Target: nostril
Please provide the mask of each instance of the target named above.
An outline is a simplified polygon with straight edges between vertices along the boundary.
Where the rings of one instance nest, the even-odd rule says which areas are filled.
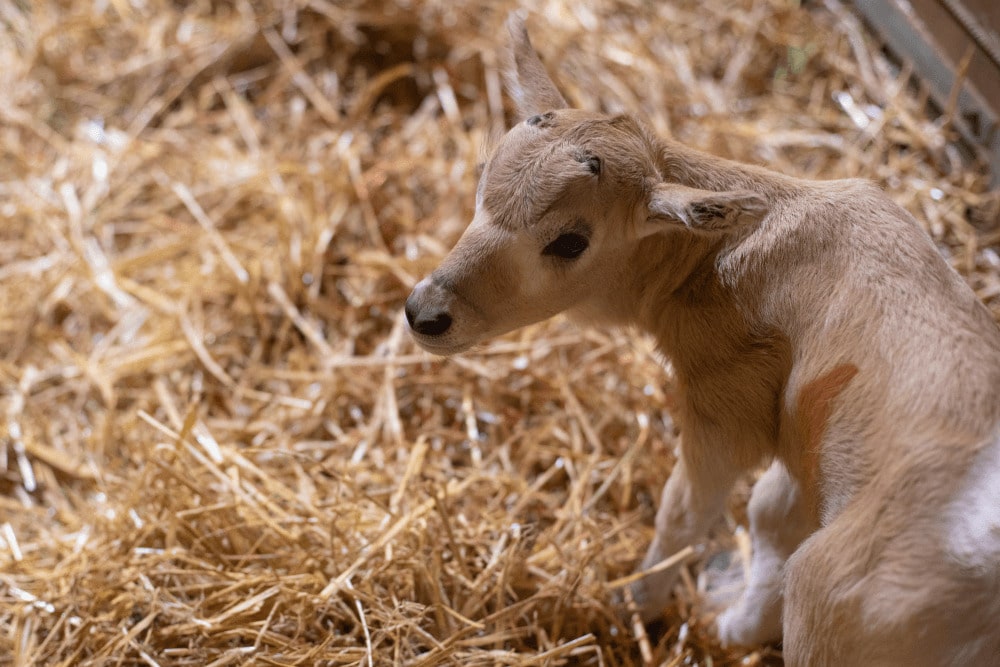
[[[423,335],[436,336],[443,334],[449,329],[452,323],[452,317],[446,312],[438,312],[431,318],[416,319],[416,322],[411,323],[411,327],[417,332]]]

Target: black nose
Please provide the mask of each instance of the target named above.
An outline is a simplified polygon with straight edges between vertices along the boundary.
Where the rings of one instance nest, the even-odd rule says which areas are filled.
[[[414,303],[412,295],[407,300],[404,309],[406,318],[411,328],[419,334],[430,336],[436,336],[444,334],[450,327],[452,323],[452,317],[445,311],[420,312]]]
[[[452,318],[446,311],[433,314],[431,318],[419,318],[411,325],[415,331],[421,334],[431,336],[437,336],[445,333],[450,327],[452,323]]]

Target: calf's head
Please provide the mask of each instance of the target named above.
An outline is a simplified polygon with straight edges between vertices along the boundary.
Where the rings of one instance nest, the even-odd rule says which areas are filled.
[[[506,86],[522,119],[503,137],[485,165],[478,185],[474,218],[450,254],[432,274],[417,284],[405,304],[405,314],[416,342],[429,351],[444,355],[459,352],[481,341],[571,309],[598,310],[615,297],[638,245],[651,235],[666,233],[716,233],[760,217],[764,201],[752,192],[712,192],[668,182],[658,161],[658,141],[640,122],[629,116],[612,116],[570,109],[548,75],[531,45],[522,20],[515,16],[508,23],[512,41]]]

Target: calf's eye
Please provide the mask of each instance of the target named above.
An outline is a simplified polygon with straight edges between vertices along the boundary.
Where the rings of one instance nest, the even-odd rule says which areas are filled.
[[[566,233],[561,235],[547,245],[542,251],[542,255],[552,256],[567,259],[574,259],[580,256],[589,246],[589,241],[586,236],[576,233]]]

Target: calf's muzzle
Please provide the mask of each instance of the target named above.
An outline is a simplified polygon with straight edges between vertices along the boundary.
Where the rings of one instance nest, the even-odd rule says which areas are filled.
[[[439,336],[445,334],[451,327],[453,319],[447,307],[442,288],[436,285],[428,278],[417,284],[407,299],[405,305],[404,310],[407,321],[411,329],[418,334],[425,336]]]

